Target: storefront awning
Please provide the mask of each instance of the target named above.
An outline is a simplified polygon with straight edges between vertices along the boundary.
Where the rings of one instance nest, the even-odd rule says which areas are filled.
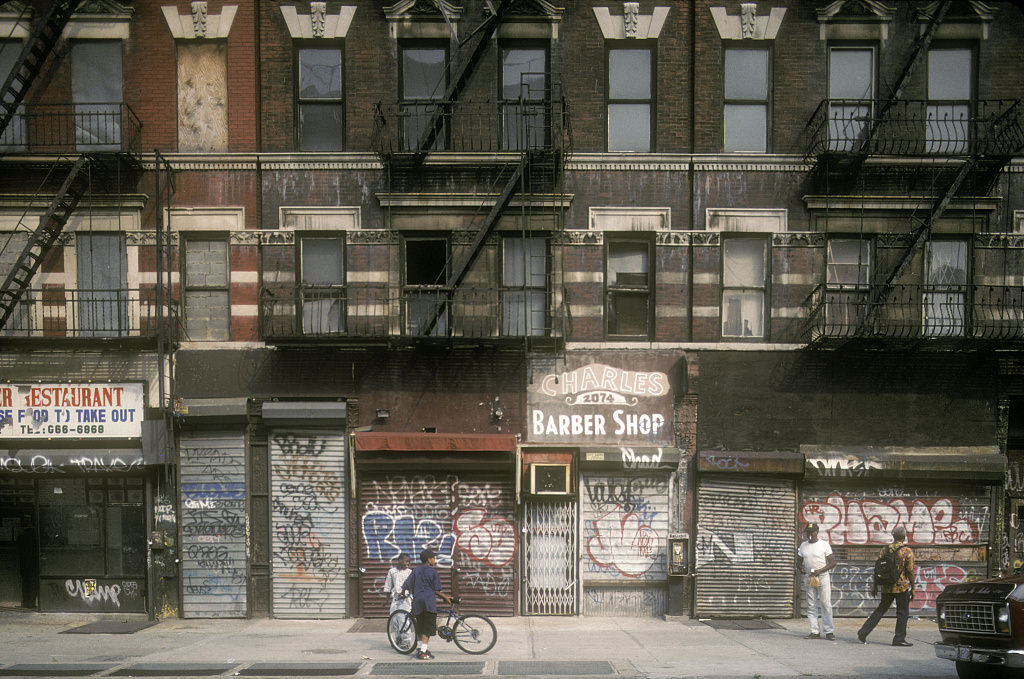
[[[487,434],[433,433],[381,432],[357,432],[354,436],[354,451],[359,452],[456,452],[486,452],[507,453],[514,452],[516,448],[516,440],[513,435]]]
[[[583,469],[592,468],[612,469],[627,471],[636,471],[659,470],[676,471],[682,452],[676,447],[632,446],[587,446],[580,448],[580,462]]]
[[[804,459],[802,454],[789,451],[700,451],[698,458],[698,473],[747,473],[770,474],[804,474]]]
[[[0,449],[0,472],[21,473],[104,473],[141,471],[145,464],[142,450],[138,448],[96,448],[74,449],[10,448]]]
[[[802,445],[801,452],[805,459],[805,473],[807,478],[872,478],[909,479],[913,478],[984,481],[998,483],[1004,480],[1006,459],[996,446],[929,447],[869,447],[847,448],[813,445]]]

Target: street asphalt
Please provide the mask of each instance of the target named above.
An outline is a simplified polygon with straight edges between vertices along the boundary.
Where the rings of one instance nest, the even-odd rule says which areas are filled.
[[[104,629],[121,632],[145,622],[144,617],[0,611],[0,676],[62,677],[137,676],[157,677],[238,676],[286,678],[320,676],[385,676],[393,678],[455,676],[580,679],[791,677],[956,677],[953,664],[935,657],[931,644],[939,639],[933,620],[910,620],[910,648],[891,647],[892,618],[884,619],[864,646],[855,639],[860,620],[837,620],[836,641],[806,640],[807,622],[801,619],[772,621],[770,629],[718,629],[699,620],[673,619],[554,617],[495,618],[499,638],[494,649],[482,656],[469,655],[435,638],[429,647],[436,659],[423,661],[394,653],[385,637],[383,620],[168,619],[132,633],[68,633],[72,630],[100,620]],[[720,626],[743,627],[760,623],[715,622]]]

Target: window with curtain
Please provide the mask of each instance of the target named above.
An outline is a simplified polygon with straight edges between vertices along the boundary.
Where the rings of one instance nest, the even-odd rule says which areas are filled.
[[[958,240],[939,240],[926,242],[925,255],[925,285],[922,297],[923,332],[927,336],[959,336],[963,334],[966,316],[968,246],[967,242]]]
[[[606,243],[606,323],[608,336],[616,336],[646,338],[651,335],[651,316],[653,305],[651,279],[651,243],[647,240],[611,240]]]
[[[230,310],[228,256],[228,240],[222,237],[216,238],[199,235],[193,236],[182,234],[184,254],[183,260],[184,270],[183,281],[185,328],[188,339],[193,341],[206,340],[230,340]]]
[[[301,285],[300,290],[303,333],[307,335],[336,335],[346,331],[346,283],[344,256],[344,238],[339,236],[318,235],[303,235],[299,240]]]
[[[728,237],[722,240],[723,263],[721,316],[723,337],[760,338],[765,337],[765,306],[767,294],[767,268],[768,240],[764,238]]]
[[[629,41],[629,48],[613,42],[607,51],[607,120],[608,134],[607,145],[609,151],[649,152],[654,150],[655,48],[651,46],[637,46],[636,41]]]
[[[547,86],[547,51],[545,47],[522,45],[502,45],[502,94],[503,104],[502,149],[514,150],[543,147],[547,138],[547,119],[545,102],[548,97]]]
[[[928,50],[928,100],[926,130],[926,150],[931,153],[958,154],[967,152],[970,138],[971,100],[973,96],[974,60],[973,49],[957,47],[939,47]]]
[[[502,314],[502,334],[517,336],[523,335],[540,336],[548,334],[547,300],[548,296],[548,264],[547,239],[542,237],[505,237],[502,241],[502,288],[501,292]]]
[[[122,134],[121,107],[123,102],[122,43],[118,40],[89,40],[85,41],[74,41],[71,46],[72,99],[74,104],[76,145],[78,149],[95,151],[116,150],[120,147]]]
[[[828,82],[829,114],[829,150],[846,151],[853,150],[857,140],[870,120],[874,95],[875,49],[868,47],[830,47],[828,55],[829,78]]]
[[[403,140],[402,145],[405,150],[416,150],[436,114],[445,114],[440,104],[447,87],[447,46],[443,44],[423,44],[413,42],[400,45],[401,61],[401,111]],[[442,121],[442,125],[436,129],[436,137],[431,145],[433,149],[447,148],[447,121]]]
[[[766,152],[768,147],[770,76],[770,54],[767,48],[726,48],[725,52],[723,148],[728,152]]]
[[[341,47],[300,47],[297,53],[298,64],[297,95],[298,146],[300,151],[339,151],[343,150],[344,127],[343,68],[343,53]]]

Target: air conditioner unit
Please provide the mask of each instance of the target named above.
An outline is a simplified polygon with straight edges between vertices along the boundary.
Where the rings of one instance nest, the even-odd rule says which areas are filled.
[[[540,495],[563,495],[570,493],[570,464],[547,464],[535,463],[530,465],[530,493]]]

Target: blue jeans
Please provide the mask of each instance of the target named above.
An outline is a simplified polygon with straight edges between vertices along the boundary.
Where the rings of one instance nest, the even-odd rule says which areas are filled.
[[[858,632],[859,636],[866,638],[888,610],[894,600],[896,604],[896,625],[893,643],[898,643],[906,641],[907,626],[909,615],[909,606],[912,591],[908,591],[899,593],[892,593],[882,592],[879,604],[865,622]]]
[[[806,595],[806,610],[810,628],[811,634],[829,634],[834,633],[833,614],[831,598],[831,584],[830,573],[819,574],[819,587],[813,588],[807,585],[808,576],[804,575],[804,587]],[[821,620],[821,626],[819,629],[819,611]]]

